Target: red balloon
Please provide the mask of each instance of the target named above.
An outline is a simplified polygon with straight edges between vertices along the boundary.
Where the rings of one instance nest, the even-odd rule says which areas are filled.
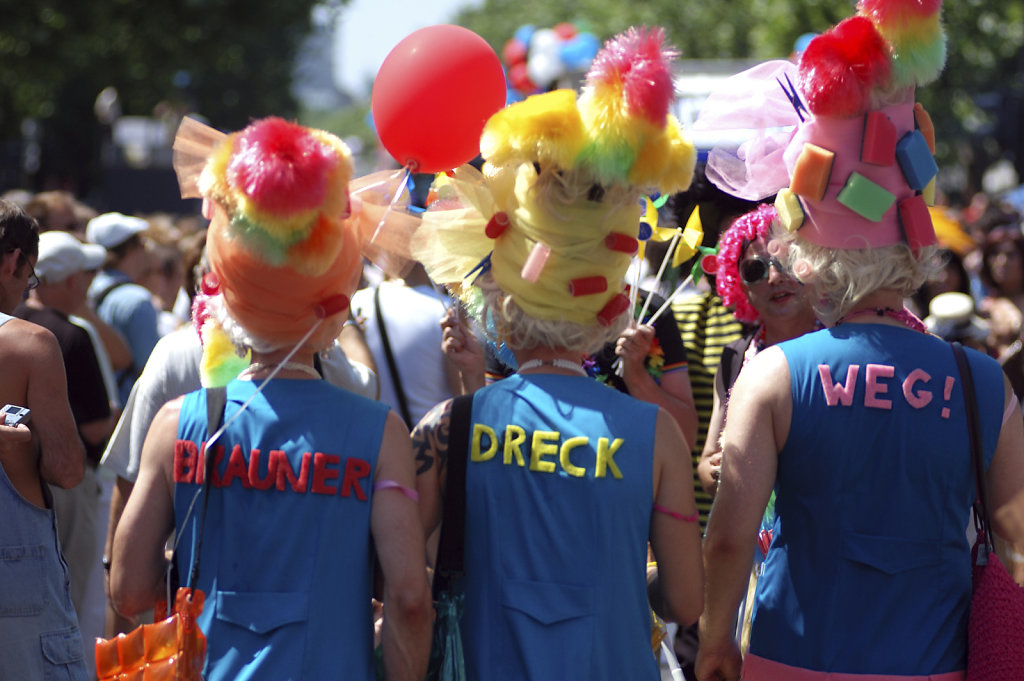
[[[479,152],[479,139],[486,121],[505,104],[507,91],[505,79],[499,57],[484,39],[468,29],[452,25],[435,25],[415,31],[396,45],[386,57],[376,76],[371,97],[373,120],[381,143],[400,164],[421,173],[432,173],[452,169],[473,159]]]
[[[576,27],[571,23],[565,21],[554,26],[553,29],[556,34],[563,41],[569,40],[575,36],[577,32]]]
[[[515,38],[510,38],[505,44],[502,51],[502,59],[505,65],[510,67],[516,64],[527,62],[528,52],[528,46]]]
[[[532,82],[529,76],[527,64],[524,62],[511,66],[508,71],[508,82],[513,88],[526,95],[533,94],[537,89],[536,85]]]

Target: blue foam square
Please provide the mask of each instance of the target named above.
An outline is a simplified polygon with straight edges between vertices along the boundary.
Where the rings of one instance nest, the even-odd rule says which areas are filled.
[[[908,185],[915,191],[922,191],[938,173],[938,167],[931,153],[926,140],[921,131],[916,129],[904,135],[896,145],[896,157]]]

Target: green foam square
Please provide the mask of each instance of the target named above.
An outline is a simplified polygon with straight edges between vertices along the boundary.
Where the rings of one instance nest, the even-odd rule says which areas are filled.
[[[837,200],[841,203],[866,219],[876,222],[880,222],[883,216],[895,202],[896,196],[876,183],[857,172],[853,172],[838,195]]]

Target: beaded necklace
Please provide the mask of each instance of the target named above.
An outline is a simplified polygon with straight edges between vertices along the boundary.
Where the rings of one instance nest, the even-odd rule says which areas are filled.
[[[835,324],[835,327],[854,318],[874,313],[878,317],[888,317],[897,321],[911,329],[923,333],[927,333],[927,330],[923,322],[915,315],[905,308],[897,310],[889,307],[883,308],[865,308],[854,310],[840,318]]]

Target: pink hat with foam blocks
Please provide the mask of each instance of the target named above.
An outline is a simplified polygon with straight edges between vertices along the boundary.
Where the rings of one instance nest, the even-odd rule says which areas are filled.
[[[934,160],[934,130],[926,111],[914,102],[914,87],[934,81],[945,63],[945,38],[940,22],[941,0],[860,0],[856,14],[810,41],[795,69],[783,64],[774,72],[779,88],[774,95],[789,98],[795,120],[767,122],[761,114],[750,114],[762,128],[787,123],[792,131],[789,137],[766,138],[733,155],[711,152],[707,176],[726,191],[739,186],[742,198],[763,198],[777,192],[776,203],[781,224],[807,241],[834,249],[862,249],[906,243],[914,250],[937,243],[928,208],[933,202],[937,166]],[[780,188],[777,173],[765,173],[765,159],[784,162],[790,183]],[[715,106],[707,116],[702,112],[705,127],[714,129]],[[700,118],[694,129],[703,127]]]

